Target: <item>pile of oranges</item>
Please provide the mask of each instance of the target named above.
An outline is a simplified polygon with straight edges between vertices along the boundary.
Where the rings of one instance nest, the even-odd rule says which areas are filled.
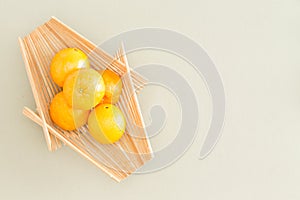
[[[65,130],[75,130],[88,123],[89,133],[99,142],[103,144],[110,144],[119,140],[124,133],[126,126],[126,122],[122,111],[114,105],[118,101],[122,91],[122,82],[120,77],[112,71],[108,70],[97,71],[91,68],[87,55],[79,49],[75,48],[66,48],[57,53],[52,60],[50,68],[50,73],[53,80],[57,85],[63,88],[63,90],[54,96],[50,105],[50,115],[52,120],[56,125]]]

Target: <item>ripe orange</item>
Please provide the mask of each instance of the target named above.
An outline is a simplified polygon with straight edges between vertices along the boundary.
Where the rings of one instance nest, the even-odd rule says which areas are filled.
[[[119,140],[122,136],[125,130],[126,124],[126,123],[125,119],[121,110],[120,110],[115,106],[111,104],[99,104],[90,114],[88,120],[88,126],[90,134],[99,142],[103,144],[111,144]]]
[[[73,109],[69,107],[66,101],[62,92],[60,92],[53,98],[51,103],[50,106],[50,116],[53,122],[60,127],[65,130],[73,130],[82,126],[87,122],[89,111],[88,111]]]
[[[117,74],[110,70],[105,70],[103,71],[99,71],[99,72],[102,76],[104,80],[105,86],[105,94],[103,98],[102,103],[107,103],[114,104],[118,101],[122,91],[122,83],[121,79]]]
[[[102,99],[105,93],[105,85],[103,79],[100,74],[96,71],[92,69],[82,69],[74,72],[67,77],[64,84],[63,89],[63,93],[69,106],[77,109],[88,110],[96,106]]]
[[[53,80],[58,86],[62,87],[65,80],[68,75],[73,72],[79,69],[84,68],[88,68],[90,67],[87,55],[83,52],[80,50],[76,48],[67,48],[60,51],[56,54],[52,60],[50,68],[50,73]]]

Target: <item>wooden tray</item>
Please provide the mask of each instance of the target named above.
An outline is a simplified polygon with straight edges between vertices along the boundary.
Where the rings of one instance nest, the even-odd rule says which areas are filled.
[[[108,174],[117,181],[123,180],[143,165],[148,161],[153,158],[153,154],[145,129],[144,124],[136,94],[143,86],[145,81],[140,75],[130,70],[123,47],[118,51],[115,59],[109,55],[85,38],[57,19],[52,17],[49,21],[37,28],[23,39],[19,38],[19,42],[27,73],[34,96],[37,108],[37,113],[24,106],[23,113],[32,120],[42,126],[49,150],[54,151],[64,144],[66,144]],[[52,121],[49,115],[49,105],[52,99],[61,89],[54,83],[50,77],[50,62],[54,55],[60,50],[67,47],[76,47],[80,49],[88,55],[91,66],[96,69],[103,69],[107,68],[115,72],[121,76],[123,86],[123,90],[117,106],[122,110],[125,115],[127,125],[125,133],[121,140],[111,145],[101,145],[92,138],[88,132],[87,125],[75,131],[65,131],[56,126]]]

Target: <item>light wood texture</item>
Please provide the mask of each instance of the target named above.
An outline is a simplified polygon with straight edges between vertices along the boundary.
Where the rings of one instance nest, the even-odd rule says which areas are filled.
[[[95,45],[55,18],[51,18],[49,21],[35,29],[34,31],[19,41],[27,73],[32,89],[36,103],[38,114],[28,108],[24,108],[23,113],[32,120],[42,126],[49,150],[54,151],[62,145],[62,142],[70,147],[108,174],[115,180],[120,181],[127,177],[143,165],[153,157],[152,150],[145,129],[136,94],[144,85],[145,81],[141,76],[134,72],[129,68],[125,53],[122,47],[117,54],[117,59],[109,55]],[[85,126],[75,131],[65,131],[53,124],[49,115],[49,105],[52,99],[61,89],[51,80],[49,67],[52,57],[60,50],[67,47],[76,47],[85,52],[88,56],[92,67],[96,69],[103,69],[107,68],[115,72],[120,75],[123,85],[122,93],[119,101],[117,105],[123,112],[125,116],[127,124],[126,130],[124,136],[116,143],[109,145],[101,145],[92,138],[88,131],[88,127]]]

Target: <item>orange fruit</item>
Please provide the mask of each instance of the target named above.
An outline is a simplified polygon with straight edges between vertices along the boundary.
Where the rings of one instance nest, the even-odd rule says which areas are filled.
[[[80,50],[76,48],[67,48],[58,52],[53,58],[50,67],[50,73],[53,80],[58,86],[62,87],[65,80],[68,75],[73,72],[79,69],[85,68],[89,68],[90,67],[87,55],[83,52]]]
[[[125,119],[121,110],[115,106],[111,104],[100,104],[92,111],[91,112],[88,119],[88,126],[90,134],[100,143],[105,144],[111,144],[117,141],[121,138],[124,133],[126,127],[126,123]]]
[[[102,76],[104,80],[105,86],[105,94],[103,98],[102,103],[107,103],[114,104],[118,101],[122,91],[122,82],[120,77],[115,73],[112,71],[107,69],[103,71],[99,71],[99,72]]]
[[[53,98],[51,103],[50,106],[50,116],[53,122],[61,128],[65,130],[73,130],[82,126],[87,122],[89,111],[80,110],[76,109],[72,109],[67,103],[62,92],[60,92]]]
[[[105,93],[105,85],[103,79],[100,74],[96,71],[92,69],[82,69],[74,72],[67,77],[63,86],[63,93],[69,106],[77,109],[88,110],[96,106],[102,99]]]

